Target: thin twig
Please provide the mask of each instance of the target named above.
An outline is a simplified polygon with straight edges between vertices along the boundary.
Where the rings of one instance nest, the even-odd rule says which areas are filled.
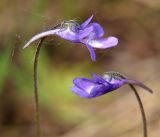
[[[37,73],[38,59],[41,47],[42,47],[42,44],[45,38],[45,37],[41,39],[37,46],[34,60],[33,73],[33,82],[34,90],[35,104],[35,111],[36,125],[36,137],[41,137],[40,121],[40,117],[39,106],[38,89],[38,85],[37,80],[38,82],[37,77]]]
[[[143,105],[139,95],[135,87],[134,86],[129,84],[129,85],[134,92],[135,95],[137,99],[140,109],[143,123],[143,133],[144,137],[145,137],[149,136],[147,134],[147,122],[145,113]]]

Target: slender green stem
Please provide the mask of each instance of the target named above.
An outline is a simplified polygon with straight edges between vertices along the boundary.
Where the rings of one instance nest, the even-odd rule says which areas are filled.
[[[36,137],[41,137],[40,121],[40,117],[39,106],[38,89],[38,85],[37,80],[38,82],[37,77],[37,73],[38,59],[41,47],[42,47],[42,44],[45,38],[45,37],[41,39],[37,46],[34,60],[33,75],[33,83],[34,81],[33,85],[34,83],[33,87],[34,85],[34,90],[35,104],[35,111],[36,125]]]
[[[143,123],[143,133],[144,137],[147,137],[147,122],[145,113],[143,105],[139,95],[136,89],[133,85],[129,85],[134,92],[135,95],[137,99],[140,109]]]

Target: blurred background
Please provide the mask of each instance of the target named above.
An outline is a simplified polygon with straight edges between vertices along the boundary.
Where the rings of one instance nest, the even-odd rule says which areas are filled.
[[[104,28],[105,32],[105,37],[110,36],[115,36],[119,38],[119,44],[117,47],[104,50],[96,50],[97,58],[97,62],[93,63],[90,58],[87,48],[80,44],[74,44],[53,36],[48,38],[44,43],[40,54],[38,71],[39,85],[40,110],[41,114],[41,124],[42,132],[44,137],[120,137],[142,137],[142,123],[139,108],[135,97],[129,87],[125,86],[115,91],[100,97],[93,99],[83,99],[77,96],[70,91],[72,84],[72,80],[76,77],[90,77],[90,74],[95,73],[100,75],[107,71],[114,70],[123,73],[129,77],[141,81],[155,91],[153,95],[139,88],[137,88],[142,99],[148,122],[148,127],[149,137],[158,137],[160,133],[160,77],[160,45],[160,1],[158,0],[44,0],[29,0],[25,1],[19,0],[0,0],[0,93],[0,137],[35,137],[34,116],[34,100],[32,75],[34,54],[35,52],[36,42],[32,46],[22,51],[22,46],[34,35],[50,28],[59,22],[65,20],[75,19],[81,23],[94,13],[93,21],[98,21]]]

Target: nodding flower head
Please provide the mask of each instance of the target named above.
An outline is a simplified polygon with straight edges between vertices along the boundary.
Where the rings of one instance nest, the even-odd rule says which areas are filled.
[[[101,25],[95,22],[91,23],[90,23],[93,17],[93,15],[86,20],[86,21],[81,24],[79,24],[75,21],[74,20],[64,21],[57,25],[51,29],[40,33],[34,36],[25,44],[23,48],[25,48],[27,47],[33,42],[44,37],[46,37],[52,35],[56,35],[66,40],[76,43],[81,43],[88,48],[89,51],[91,56],[91,58],[94,62],[96,60],[96,56],[93,48],[105,49],[108,48],[115,46],[118,44],[118,40],[116,37],[110,36],[106,38],[102,38],[103,34],[104,36],[104,31]]]
[[[138,81],[129,79],[127,78],[123,75],[117,72],[111,71],[106,73],[105,73],[102,77],[95,74],[92,75],[92,78],[94,79],[80,78],[76,78],[73,80],[74,86],[71,87],[72,92],[73,92],[77,95],[83,98],[96,98],[94,97],[100,96],[117,89],[124,85],[124,84],[135,85],[140,87],[152,93],[152,90],[146,86],[142,83]]]

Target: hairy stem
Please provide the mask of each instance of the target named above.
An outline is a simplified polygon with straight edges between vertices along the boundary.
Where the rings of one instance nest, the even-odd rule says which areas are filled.
[[[33,73],[33,81],[34,91],[35,105],[35,116],[36,122],[35,120],[36,124],[36,137],[41,137],[40,120],[40,118],[39,105],[38,90],[38,85],[37,80],[38,82],[37,77],[37,73],[38,59],[41,47],[42,47],[42,44],[45,38],[45,37],[41,39],[37,46],[34,60]]]
[[[143,133],[144,137],[147,137],[147,122],[145,113],[143,105],[139,95],[135,87],[134,86],[129,84],[129,85],[134,92],[135,95],[137,99],[140,109],[143,123]]]

